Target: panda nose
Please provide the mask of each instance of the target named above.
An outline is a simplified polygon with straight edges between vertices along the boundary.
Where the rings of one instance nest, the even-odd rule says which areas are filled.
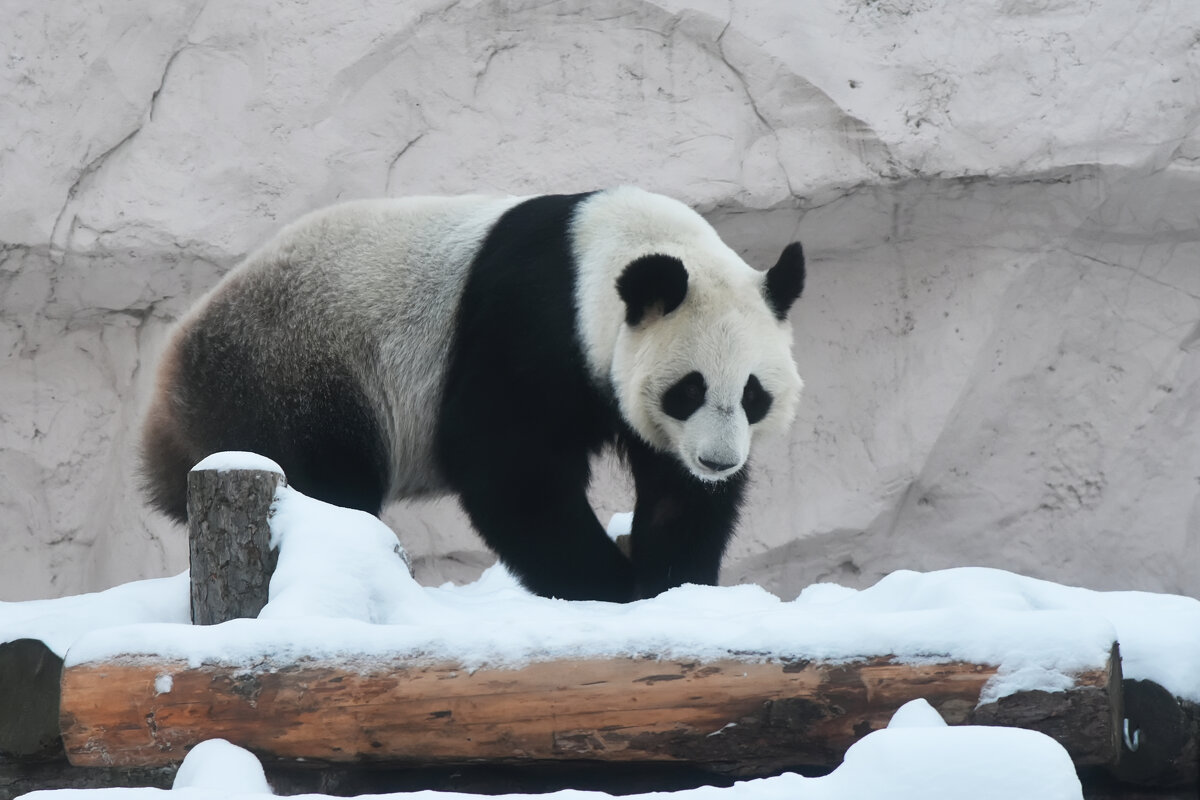
[[[721,463],[704,457],[700,457],[699,460],[704,467],[715,472],[722,472],[730,470],[737,466],[736,462],[732,463]]]

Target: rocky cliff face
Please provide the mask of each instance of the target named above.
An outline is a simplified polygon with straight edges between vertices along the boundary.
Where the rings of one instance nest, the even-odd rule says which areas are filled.
[[[0,34],[0,598],[12,600],[89,590],[185,567],[184,535],[143,510],[134,479],[133,442],[168,324],[249,250],[300,213],[345,198],[422,193],[574,191],[630,181],[698,205],[748,261],[765,267],[793,237],[810,252],[810,287],[793,316],[806,395],[792,437],[758,453],[753,501],[727,564],[726,580],[757,580],[787,595],[816,578],[864,584],[893,569],[985,564],[1084,585],[1200,593],[1200,6],[1187,2],[1025,0],[955,3],[830,0],[796,5],[765,0],[354,3],[347,5],[190,2],[61,7],[18,0]],[[427,580],[466,575],[489,560],[450,502],[395,509],[390,517]],[[628,486],[608,467],[594,492],[601,515],[628,507]]]

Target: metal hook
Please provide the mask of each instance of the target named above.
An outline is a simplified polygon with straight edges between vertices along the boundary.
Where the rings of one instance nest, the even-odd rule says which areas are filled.
[[[1123,739],[1125,747],[1131,752],[1136,752],[1140,746],[1140,729],[1135,729],[1130,735],[1130,720],[1125,718],[1123,724]]]

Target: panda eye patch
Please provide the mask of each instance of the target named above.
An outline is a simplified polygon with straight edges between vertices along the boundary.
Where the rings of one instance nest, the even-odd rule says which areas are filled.
[[[766,417],[772,402],[772,397],[762,386],[756,376],[751,375],[744,387],[741,403],[749,423],[754,424]]]
[[[704,404],[707,388],[705,380],[699,372],[693,370],[669,388],[662,396],[662,407],[665,413],[678,420],[682,421],[687,419]]]

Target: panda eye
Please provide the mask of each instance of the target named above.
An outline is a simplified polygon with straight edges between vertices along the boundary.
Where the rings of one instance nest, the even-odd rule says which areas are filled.
[[[772,402],[772,397],[762,386],[756,376],[751,375],[744,388],[741,402],[749,424],[754,424],[766,417]]]
[[[665,413],[678,420],[682,421],[687,419],[704,404],[707,387],[703,376],[697,371],[689,373],[673,385],[663,394],[661,403]]]

